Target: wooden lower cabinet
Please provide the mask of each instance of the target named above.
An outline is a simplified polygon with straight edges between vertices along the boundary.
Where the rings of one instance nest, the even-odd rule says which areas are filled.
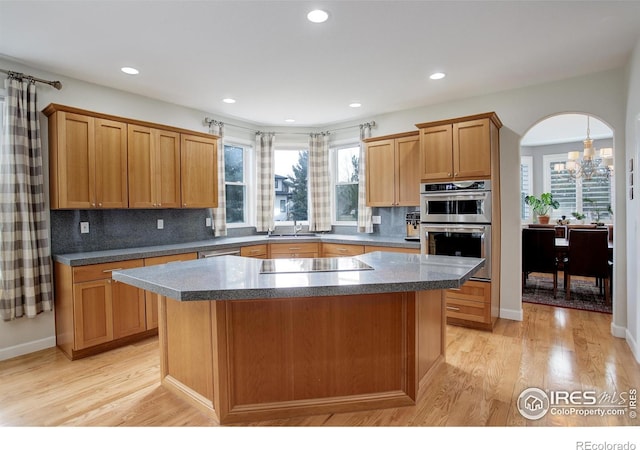
[[[319,244],[315,242],[309,242],[305,243],[269,243],[270,258],[274,259],[285,258],[317,258],[320,254]]]
[[[109,280],[111,288],[113,323],[113,338],[117,339],[143,332],[147,329],[146,324],[146,315],[145,292],[142,290],[132,286],[115,281]]]
[[[251,257],[255,258],[264,259],[268,258],[268,244],[257,244],[255,245],[245,246],[240,249],[240,255],[244,257]]]
[[[352,256],[359,255],[365,253],[365,247],[362,245],[346,244],[324,243],[322,245],[322,253],[323,257],[329,257]]]
[[[196,252],[155,258],[138,259],[116,262],[73,267],[59,263],[55,263],[55,305],[56,345],[72,360],[109,350],[133,341],[157,334],[158,321],[157,296],[152,297],[140,289],[112,280],[111,273],[116,270],[126,269],[197,258]]]
[[[491,330],[497,318],[492,316],[491,299],[491,282],[486,282],[473,280],[469,280],[460,289],[450,289],[445,291],[446,305],[447,323],[453,325],[459,325],[476,328]]]
[[[146,306],[145,310],[146,324],[146,330],[153,330],[158,328],[158,295],[148,291],[143,291],[145,296],[145,302]],[[197,259],[197,253],[187,253],[174,255],[170,255],[146,258],[144,260],[144,266],[150,266],[170,263],[175,262],[193,260]]]

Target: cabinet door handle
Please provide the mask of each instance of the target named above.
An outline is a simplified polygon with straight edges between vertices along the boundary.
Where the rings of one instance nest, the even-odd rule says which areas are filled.
[[[460,308],[451,306],[447,306],[446,310],[456,311],[460,311]]]
[[[447,173],[447,176],[450,177],[452,176],[451,173]]]
[[[184,202],[183,207],[186,207],[188,205],[185,203]]]
[[[98,206],[101,207],[102,207],[102,203],[98,203]]]

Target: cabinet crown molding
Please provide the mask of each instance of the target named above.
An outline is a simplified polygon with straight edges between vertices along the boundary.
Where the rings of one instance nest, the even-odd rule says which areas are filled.
[[[442,125],[451,124],[459,122],[475,120],[484,119],[489,118],[499,130],[503,125],[501,121],[495,112],[488,112],[479,114],[462,117],[455,118],[423,123],[415,124],[416,128],[424,128]]]

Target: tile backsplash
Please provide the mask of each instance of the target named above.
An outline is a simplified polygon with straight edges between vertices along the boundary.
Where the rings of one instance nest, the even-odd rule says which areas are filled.
[[[127,209],[123,210],[51,210],[51,240],[52,254],[59,254],[172,244],[205,240],[214,238],[214,231],[205,225],[206,219],[211,217],[211,209],[168,209],[164,210],[150,209]],[[406,234],[405,221],[406,213],[417,208],[394,207],[396,208],[373,208],[373,215],[381,216],[381,224],[374,224],[374,235],[402,237]],[[255,227],[228,228],[228,236],[243,236],[255,234]],[[340,234],[358,234],[355,226],[333,226],[333,232]],[[89,233],[80,233],[80,222],[89,222]],[[163,229],[157,229],[158,218],[163,220]]]

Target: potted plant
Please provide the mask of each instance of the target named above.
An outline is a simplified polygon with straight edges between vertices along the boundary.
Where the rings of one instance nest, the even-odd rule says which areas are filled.
[[[581,224],[584,223],[584,219],[586,218],[585,214],[584,214],[580,212],[573,212],[572,214],[575,219]]]
[[[538,219],[538,222],[542,224],[549,224],[549,213],[551,209],[559,209],[559,202],[553,199],[553,195],[550,193],[542,193],[539,198],[533,195],[529,195],[525,197],[525,203],[531,207],[535,215]]]

